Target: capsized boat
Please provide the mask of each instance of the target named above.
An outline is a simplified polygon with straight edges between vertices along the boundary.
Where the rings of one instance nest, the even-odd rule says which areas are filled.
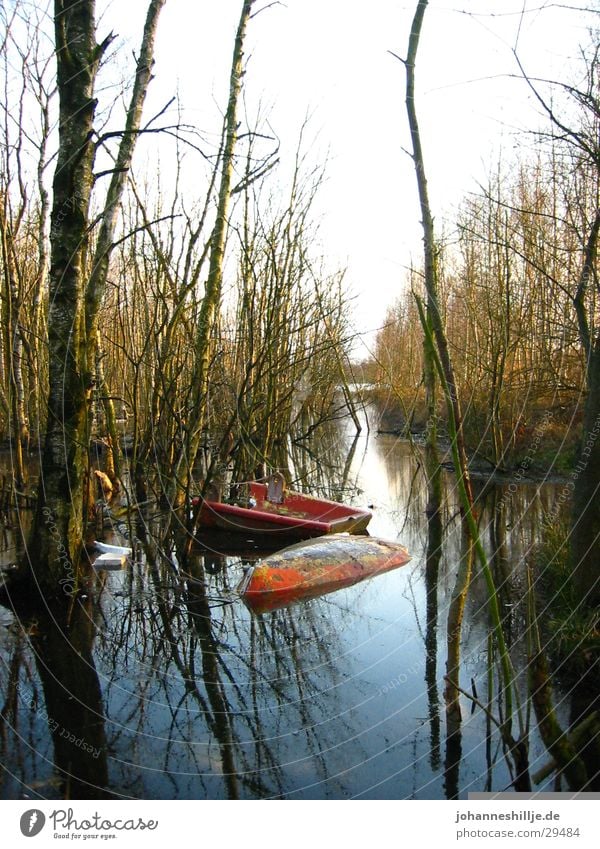
[[[247,606],[255,613],[263,613],[287,606],[295,602],[327,594],[404,565],[411,559],[405,547],[397,543],[371,537],[342,534],[335,534],[292,545],[266,558],[249,568],[238,587],[238,591]]]
[[[274,533],[300,540],[335,533],[349,532],[357,534],[364,532],[372,516],[371,512],[363,508],[349,506],[336,502],[286,490],[282,475],[272,475],[267,483],[255,482],[248,484],[247,494],[242,503],[231,503],[212,500],[194,499],[193,503],[196,510],[196,525],[201,528],[215,528],[238,533]]]

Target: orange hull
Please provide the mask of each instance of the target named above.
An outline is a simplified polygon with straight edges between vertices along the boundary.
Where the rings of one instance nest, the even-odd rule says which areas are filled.
[[[262,613],[288,606],[294,602],[320,596],[354,584],[371,577],[405,565],[411,559],[403,545],[375,538],[346,535],[333,535],[293,545],[280,551],[260,562],[248,571],[238,589],[245,603],[254,613]]]

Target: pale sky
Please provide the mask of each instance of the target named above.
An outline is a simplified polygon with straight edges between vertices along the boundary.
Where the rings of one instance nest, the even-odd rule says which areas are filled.
[[[260,100],[280,140],[283,157],[293,157],[300,125],[309,111],[315,163],[328,156],[327,179],[319,200],[322,248],[329,268],[347,267],[347,284],[357,295],[357,323],[360,330],[368,333],[382,322],[386,306],[402,288],[407,264],[420,262],[421,251],[417,194],[411,162],[402,149],[410,144],[404,105],[404,68],[388,51],[404,56],[416,3],[391,0],[287,0],[264,10],[249,25],[247,47],[246,97],[250,112]],[[453,215],[462,197],[492,170],[500,152],[508,159],[516,149],[532,146],[532,139],[521,132],[540,125],[540,110],[523,81],[512,77],[519,73],[512,52],[515,45],[530,75],[569,79],[579,44],[589,43],[588,29],[600,10],[597,0],[556,3],[539,0],[431,0],[425,18],[417,67],[417,101],[432,201],[438,230],[451,228]],[[156,66],[149,111],[179,90],[186,118],[211,133],[219,130],[219,113],[226,101],[233,40],[242,0],[218,0],[208,4],[189,0],[168,0],[161,19]],[[120,20],[124,6],[114,2],[104,21],[137,46],[145,0],[127,3],[128,20]]]

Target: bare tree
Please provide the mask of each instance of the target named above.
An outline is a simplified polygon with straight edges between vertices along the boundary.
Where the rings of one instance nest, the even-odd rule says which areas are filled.
[[[244,67],[244,44],[248,22],[251,17],[254,0],[244,0],[235,39],[230,76],[228,106],[225,114],[216,217],[210,242],[209,265],[204,294],[200,311],[194,346],[194,362],[191,377],[192,394],[187,426],[187,434],[181,446],[174,468],[174,475],[168,490],[168,497],[171,504],[178,506],[182,503],[187,485],[198,453],[206,420],[206,407],[211,349],[211,341],[221,302],[225,245],[228,228],[228,213],[232,195],[234,168],[234,158],[238,134],[238,104],[241,92]]]
[[[120,198],[137,136],[152,65],[156,24],[165,0],[153,0],[149,3],[136,74],[115,168],[101,218],[101,234],[91,278],[87,274],[86,258],[90,247],[90,208],[95,179],[93,171],[97,146],[94,121],[97,104],[95,87],[99,66],[115,36],[111,34],[98,44],[96,40],[95,5],[92,0],[75,4],[62,0],[56,0],[54,10],[55,47],[59,104],[59,147],[54,177],[50,240],[51,244],[50,297],[48,321],[49,371],[48,417],[41,467],[41,479],[36,519],[28,547],[28,559],[39,583],[54,594],[61,584],[68,589],[74,588],[88,504],[90,418],[96,341],[95,325],[104,285]]]
[[[506,708],[501,729],[503,739],[514,760],[516,768],[515,787],[526,790],[530,785],[526,757],[526,746],[512,738],[514,698],[518,696],[514,683],[514,674],[503,631],[498,598],[490,566],[480,538],[474,512],[474,502],[468,470],[461,409],[456,379],[443,320],[437,286],[433,221],[427,188],[426,173],[415,104],[415,65],[422,25],[429,0],[419,0],[412,23],[406,60],[402,60],[406,70],[406,103],[412,143],[412,153],[418,187],[424,236],[425,284],[427,296],[427,308],[417,299],[421,322],[432,367],[437,374],[445,397],[449,432],[462,518],[463,541],[461,557],[449,609],[447,629],[448,657],[447,661],[446,692],[449,752],[454,749],[459,732],[461,715],[459,702],[460,642],[465,602],[468,591],[473,553],[478,557],[487,586],[489,608],[494,637],[498,648],[502,680],[502,693]],[[526,732],[520,707],[517,702],[521,738]]]
[[[600,513],[596,507],[600,488],[600,327],[597,314],[600,280],[598,270],[598,245],[600,237],[600,46],[595,32],[591,48],[583,54],[585,72],[580,84],[550,83],[529,78],[518,56],[517,61],[524,78],[550,121],[551,128],[549,135],[553,145],[565,151],[573,170],[565,176],[575,190],[567,192],[570,198],[568,212],[579,241],[579,271],[568,290],[577,319],[580,341],[586,364],[586,390],[580,451],[573,481],[573,513],[570,546],[574,584],[588,605],[600,605],[600,576],[597,568],[600,558]],[[544,82],[549,90],[566,96],[566,102],[562,110],[544,90]],[[581,175],[591,190],[581,193]],[[574,107],[578,121],[574,123],[569,116]]]

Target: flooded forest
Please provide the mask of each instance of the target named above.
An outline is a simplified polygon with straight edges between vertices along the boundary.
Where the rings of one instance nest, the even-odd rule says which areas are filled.
[[[217,127],[191,124],[176,91],[157,107],[150,94],[161,73],[160,35],[169,0],[147,1],[133,52],[119,41],[115,8],[96,10],[94,1],[43,3],[9,0],[0,9],[0,799],[465,799],[470,792],[600,791],[600,278],[600,64],[597,11],[588,10],[578,57],[555,82],[528,77],[525,58],[514,52],[516,74],[536,105],[540,122],[457,208],[451,234],[438,227],[428,181],[427,138],[420,125],[419,48],[439,21],[426,0],[412,3],[411,26],[395,36],[405,51],[390,56],[406,136],[397,156],[411,159],[411,182],[403,191],[419,202],[419,261],[401,271],[369,353],[358,345],[353,295],[319,239],[320,199],[328,168],[314,156],[310,119],[301,120],[295,146],[285,150],[267,116],[249,107],[256,34],[278,3],[238,0]],[[272,589],[283,556],[308,585]],[[387,546],[399,559],[370,560],[375,545]],[[252,603],[250,586],[263,573],[267,582]]]

